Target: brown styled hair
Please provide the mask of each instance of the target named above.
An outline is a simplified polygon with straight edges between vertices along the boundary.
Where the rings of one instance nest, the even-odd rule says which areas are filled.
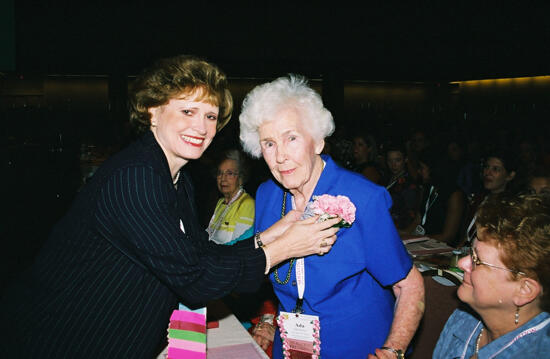
[[[494,242],[500,250],[500,259],[507,268],[525,273],[527,277],[531,278],[539,282],[543,288],[543,293],[541,299],[541,310],[550,311],[550,197],[531,195],[498,195],[488,197],[478,210],[476,222],[478,229],[482,234],[477,240]],[[517,278],[518,274],[510,274]]]
[[[188,55],[179,55],[173,57],[161,59],[142,71],[132,83],[129,92],[129,103],[130,121],[138,132],[146,132],[151,126],[150,120],[151,116],[148,110],[153,107],[164,105],[174,98],[193,94],[193,100],[206,102],[219,107],[219,113],[216,127],[218,131],[225,126],[232,116],[233,102],[226,76],[217,66],[199,58]]]

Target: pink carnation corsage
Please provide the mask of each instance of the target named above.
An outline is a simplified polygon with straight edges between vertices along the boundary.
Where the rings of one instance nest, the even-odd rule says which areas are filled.
[[[343,220],[334,226],[338,227],[350,227],[355,220],[356,207],[347,196],[341,195],[336,196],[325,194],[318,196],[313,196],[312,201],[307,204],[302,218],[308,218],[315,215],[319,215],[319,221],[323,221],[332,218],[339,217]]]

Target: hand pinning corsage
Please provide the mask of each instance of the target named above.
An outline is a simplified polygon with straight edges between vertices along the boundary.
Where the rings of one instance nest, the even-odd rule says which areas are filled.
[[[339,195],[336,196],[325,194],[320,196],[313,196],[311,200],[307,205],[301,218],[308,218],[315,215],[320,215],[319,221],[324,221],[331,218],[339,217],[343,220],[334,226],[339,227],[350,227],[355,220],[356,207],[347,196]]]

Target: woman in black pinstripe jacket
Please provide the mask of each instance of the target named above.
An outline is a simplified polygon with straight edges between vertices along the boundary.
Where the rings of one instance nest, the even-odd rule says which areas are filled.
[[[4,358],[152,358],[164,347],[169,316],[179,301],[191,306],[199,306],[234,291],[255,291],[262,282],[263,275],[272,266],[288,258],[328,252],[335,239],[335,229],[324,230],[336,223],[338,219],[317,224],[312,220],[295,222],[296,214],[288,216],[261,235],[270,245],[255,249],[252,239],[235,246],[218,246],[207,240],[204,231],[199,225],[190,177],[183,168],[188,161],[199,158],[211,142],[216,132],[226,124],[232,113],[232,100],[225,75],[214,65],[190,56],[177,56],[162,60],[143,72],[134,82],[130,101],[132,122],[145,132],[136,142],[106,161],[82,190],[66,215],[55,227],[32,268],[13,286],[7,289],[0,305],[1,341],[0,352]],[[322,241],[329,245],[321,247]]]

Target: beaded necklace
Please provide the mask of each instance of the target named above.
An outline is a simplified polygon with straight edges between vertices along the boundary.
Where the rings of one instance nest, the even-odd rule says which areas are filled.
[[[280,264],[275,267],[274,274],[274,278],[277,283],[280,284],[284,285],[288,283],[290,279],[291,275],[292,269],[296,260],[296,258],[292,258],[290,261],[289,268],[286,275],[285,280],[281,281],[278,273],[278,269],[280,265]],[[286,208],[286,199],[287,193],[288,192],[284,191],[283,196],[282,206],[281,213],[281,218],[283,218],[285,214]]]
[[[502,352],[511,346],[517,341],[525,336],[533,334],[546,327],[550,322],[550,318],[548,318],[536,325],[531,327],[524,330],[520,333],[516,335],[513,339],[503,346],[497,351],[488,357],[488,359],[492,359],[498,356]],[[470,342],[473,336],[477,329],[482,323],[480,320],[473,330],[465,345],[460,359],[464,359],[466,355]],[[476,359],[479,352],[479,346],[484,329],[483,326],[476,341],[475,350],[474,355],[471,357]]]
[[[476,339],[475,349],[475,353],[474,358],[477,359],[479,354],[479,347],[482,336],[483,335],[484,327],[482,327],[478,336],[477,341]]]

